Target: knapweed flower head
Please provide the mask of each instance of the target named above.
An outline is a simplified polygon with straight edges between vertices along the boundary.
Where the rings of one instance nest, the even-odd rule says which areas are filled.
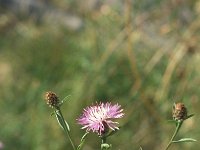
[[[83,126],[82,129],[86,129],[88,131],[92,131],[97,133],[101,136],[109,131],[109,129],[114,130],[119,129],[117,125],[120,124],[117,122],[113,120],[117,118],[121,118],[124,116],[123,109],[121,109],[121,106],[117,104],[111,105],[113,104],[106,102],[108,103],[101,103],[91,106],[88,107],[83,110],[83,114],[77,119],[78,123],[79,124]]]
[[[187,109],[184,104],[179,102],[180,103],[174,103],[173,107],[172,114],[174,120],[185,120],[187,117]]]
[[[50,92],[46,92],[45,97],[45,98],[47,105],[48,105],[53,108],[57,108],[59,105],[59,99],[57,95],[53,92],[49,91]]]

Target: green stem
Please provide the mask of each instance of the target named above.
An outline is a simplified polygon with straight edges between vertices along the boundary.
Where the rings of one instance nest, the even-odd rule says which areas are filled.
[[[104,137],[101,137],[102,142],[101,145],[101,150],[108,150],[109,148],[109,146],[106,142],[106,136],[102,136]]]
[[[102,144],[106,143],[106,137],[102,137]]]
[[[176,127],[176,128],[173,135],[172,136],[169,143],[168,144],[165,150],[169,150],[168,149],[171,145],[172,144],[174,139],[176,136],[183,122],[184,121],[178,121]]]
[[[62,120],[63,126],[65,133],[67,136],[67,137],[69,140],[73,148],[73,150],[76,150],[75,146],[72,140],[68,129],[65,121],[61,111],[60,108],[57,108],[57,110]]]

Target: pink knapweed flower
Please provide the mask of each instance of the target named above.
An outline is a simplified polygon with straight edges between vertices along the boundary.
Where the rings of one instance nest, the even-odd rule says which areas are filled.
[[[121,109],[121,106],[117,104],[113,105],[111,105],[111,103],[106,102],[108,103],[102,103],[91,106],[88,107],[83,110],[83,114],[77,119],[78,123],[79,124],[83,126],[82,129],[86,129],[87,131],[91,131],[98,133],[100,136],[105,133],[109,130],[109,128],[113,130],[118,129],[119,129],[117,126],[118,122],[113,121],[113,119],[120,118],[122,118],[124,114],[123,111],[123,109]]]

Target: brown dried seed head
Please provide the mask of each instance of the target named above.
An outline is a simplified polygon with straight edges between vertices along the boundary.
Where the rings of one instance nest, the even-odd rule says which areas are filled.
[[[49,91],[50,92],[46,92],[45,97],[45,98],[47,105],[48,105],[53,108],[56,107],[58,107],[59,103],[59,99],[57,95],[53,92]]]
[[[174,120],[185,120],[187,116],[187,110],[184,104],[182,103],[174,103],[173,107],[172,114]]]

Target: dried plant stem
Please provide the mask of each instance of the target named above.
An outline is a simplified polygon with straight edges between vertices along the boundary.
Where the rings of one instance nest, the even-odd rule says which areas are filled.
[[[61,119],[62,122],[64,131],[67,136],[67,137],[69,140],[73,148],[73,150],[76,150],[75,146],[70,135],[68,128],[65,121],[61,111],[60,108],[57,108],[57,112],[60,116],[62,120]]]
[[[144,69],[145,74],[148,75],[152,70],[155,66],[155,65],[159,63],[159,62],[165,54],[167,50],[165,49],[159,49],[161,50],[157,50],[150,60],[146,65]]]
[[[170,141],[167,146],[165,150],[168,150],[171,145],[173,142],[173,141],[177,134],[183,122],[184,121],[179,121],[181,122],[178,122],[175,130],[174,133],[171,138]]]
[[[156,93],[155,98],[157,101],[162,99],[166,97],[168,93],[169,88],[171,79],[174,71],[183,58],[187,53],[187,44],[186,46],[185,41],[189,41],[193,37],[195,32],[196,32],[199,27],[199,19],[198,21],[194,21],[183,34],[182,38],[183,42],[179,42],[176,46],[173,53],[171,59],[170,57],[169,63],[167,67],[163,76],[161,86]]]
[[[133,50],[133,45],[132,47],[133,43],[131,38],[132,32],[133,34],[132,23],[132,18],[131,14],[132,8],[132,1],[130,0],[126,0],[125,3],[125,8],[126,6],[125,13],[125,29],[127,38],[126,47],[126,52],[130,63],[131,71],[133,75],[133,76],[135,79],[135,81],[130,91],[132,93],[133,93],[138,90],[141,86],[141,82],[140,75],[138,71],[138,70],[135,57]]]
[[[163,76],[162,82],[162,86],[161,89],[159,89],[156,96],[156,100],[159,100],[163,98],[167,95],[169,88],[170,83],[172,76],[173,73],[175,69],[185,55],[187,51],[187,49],[185,45],[181,43],[179,44],[178,44],[172,57],[170,60],[170,61]]]

